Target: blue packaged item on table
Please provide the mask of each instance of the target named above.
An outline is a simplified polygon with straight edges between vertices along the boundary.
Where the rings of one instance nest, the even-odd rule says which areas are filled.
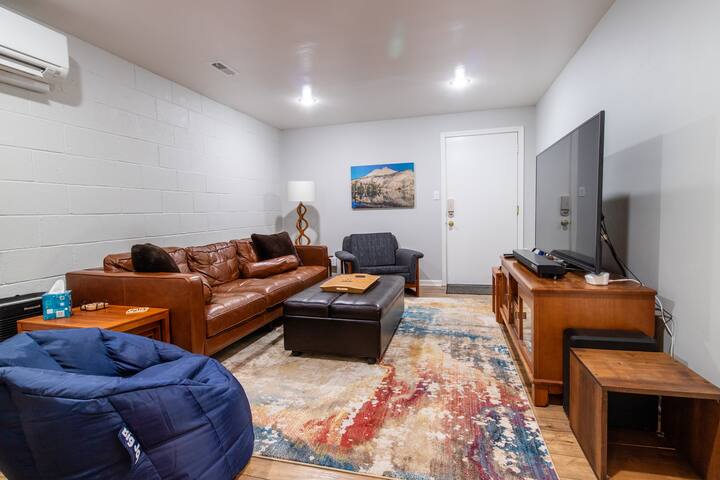
[[[72,300],[71,291],[65,289],[65,284],[63,280],[57,280],[48,293],[42,295],[43,320],[50,320],[70,317],[72,314]]]
[[[44,320],[56,319],[70,317],[72,314],[72,302],[71,291],[63,291],[63,292],[43,294],[42,299],[43,316]]]

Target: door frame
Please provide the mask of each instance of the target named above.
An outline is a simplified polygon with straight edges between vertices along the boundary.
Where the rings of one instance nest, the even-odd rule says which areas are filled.
[[[522,249],[524,234],[524,165],[525,161],[524,148],[524,126],[512,126],[498,128],[443,132],[441,134],[441,219],[442,237],[442,284],[447,286],[447,223],[447,173],[446,140],[454,137],[487,135],[505,133],[517,133],[517,177],[516,181],[517,189],[517,204],[518,208],[517,223],[517,245]]]

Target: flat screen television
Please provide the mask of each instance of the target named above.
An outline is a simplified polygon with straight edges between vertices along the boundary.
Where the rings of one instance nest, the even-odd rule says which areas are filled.
[[[605,111],[601,111],[556,142],[536,157],[536,247],[566,262],[589,272],[601,274],[602,256],[601,229],[602,213],[602,178]]]

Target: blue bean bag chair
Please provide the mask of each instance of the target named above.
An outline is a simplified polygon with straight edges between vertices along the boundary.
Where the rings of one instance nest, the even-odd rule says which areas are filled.
[[[0,470],[10,479],[127,479],[233,479],[246,465],[252,453],[254,438],[249,403],[241,386],[233,376],[214,359],[189,353],[175,346],[138,336],[97,329],[35,331],[19,335],[0,343]]]

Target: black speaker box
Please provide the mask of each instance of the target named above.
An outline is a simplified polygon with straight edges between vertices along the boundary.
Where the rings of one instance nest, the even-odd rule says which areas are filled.
[[[571,348],[584,348],[614,350],[645,351],[658,351],[657,341],[639,331],[586,329],[566,329],[564,332],[563,347],[563,408],[568,414],[571,401],[569,383],[569,357]],[[625,428],[649,431],[653,431],[657,428],[658,408],[658,397],[651,396],[617,393],[613,392],[608,395],[608,426],[612,428]]]

